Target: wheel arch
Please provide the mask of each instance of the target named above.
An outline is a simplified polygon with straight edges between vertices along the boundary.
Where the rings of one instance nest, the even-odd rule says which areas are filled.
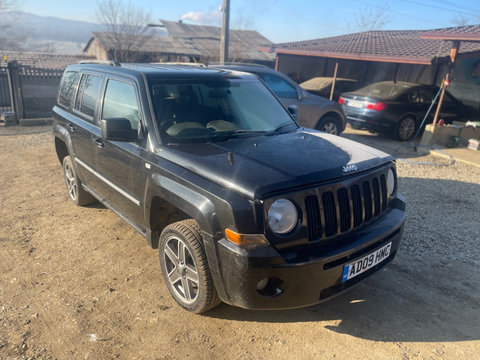
[[[61,165],[62,163],[63,165],[63,159],[70,154],[67,146],[65,142],[61,139],[59,137],[55,136],[54,142],[55,144],[55,148],[57,157]]]
[[[345,128],[345,123],[346,122],[342,121],[342,116],[338,113],[335,111],[331,110],[321,115],[321,117],[320,117],[315,125],[315,129],[318,129],[319,126],[322,121],[329,117],[333,117],[336,121],[339,128],[339,132],[342,132]]]
[[[151,234],[148,238],[149,245],[153,248],[158,248],[158,243],[160,234],[165,227],[174,222],[191,218],[198,222],[201,229],[208,234],[212,234],[215,227],[216,216],[213,203],[206,197],[196,192],[192,189],[166,177],[158,175],[148,182],[146,192],[148,200],[145,203],[145,218],[147,221],[147,226],[150,230]]]

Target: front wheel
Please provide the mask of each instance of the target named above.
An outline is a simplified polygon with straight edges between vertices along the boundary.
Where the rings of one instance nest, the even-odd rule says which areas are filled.
[[[190,219],[174,223],[165,227],[160,236],[159,247],[159,255],[162,274],[170,293],[177,303],[185,309],[195,313],[202,313],[214,307],[220,303],[209,269],[206,256],[202,244],[203,244],[198,223],[194,220]]]
[[[395,135],[398,140],[405,141],[409,140],[414,134],[416,129],[416,120],[414,117],[410,116],[406,116],[400,120],[397,125],[395,129]]]
[[[337,135],[340,133],[338,125],[338,122],[336,118],[332,116],[326,116],[320,120],[316,127],[316,129],[330,134]]]

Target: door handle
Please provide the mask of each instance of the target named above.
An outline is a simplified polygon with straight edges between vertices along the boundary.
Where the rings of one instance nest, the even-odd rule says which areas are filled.
[[[104,146],[103,140],[102,142],[100,139],[95,138],[93,139],[92,139],[95,144],[96,144],[98,148],[103,148]]]
[[[71,130],[69,131],[74,132],[76,129],[74,125],[69,123],[70,124],[65,125]]]

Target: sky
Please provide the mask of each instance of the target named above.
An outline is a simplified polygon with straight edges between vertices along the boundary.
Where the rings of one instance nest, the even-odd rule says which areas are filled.
[[[396,0],[392,1],[368,0],[231,0],[230,28],[252,29],[258,31],[267,38],[276,43],[314,39],[356,32],[355,23],[363,12],[365,19],[376,18],[379,12],[388,14],[383,30],[420,30],[456,26],[456,20],[462,18],[470,24],[480,24],[480,0]],[[222,14],[219,10],[223,2],[222,0],[136,0],[134,4],[150,14],[154,20],[162,19],[176,21],[180,19],[188,23],[221,26]],[[98,0],[19,0],[19,10],[45,16],[52,16],[69,19],[96,22],[95,12]]]

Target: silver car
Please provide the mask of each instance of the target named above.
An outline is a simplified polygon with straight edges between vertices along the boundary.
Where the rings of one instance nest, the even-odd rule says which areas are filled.
[[[302,88],[287,76],[280,72],[262,65],[246,64],[230,64],[226,65],[209,65],[208,68],[222,68],[230,70],[252,73],[260,77],[279,99],[283,105],[287,108],[292,105],[298,106],[298,121],[301,126],[318,130],[337,135],[345,129],[346,121],[342,106],[339,104],[323,97],[312,94]]]

